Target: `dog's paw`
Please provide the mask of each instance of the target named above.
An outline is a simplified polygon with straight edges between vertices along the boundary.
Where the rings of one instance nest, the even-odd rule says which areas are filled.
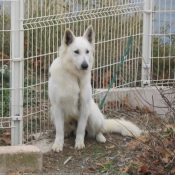
[[[79,150],[85,148],[85,144],[82,142],[76,142],[75,145],[75,149]]]
[[[63,150],[63,144],[61,143],[57,143],[55,142],[52,147],[52,150],[55,152],[59,152]]]
[[[105,143],[106,142],[106,138],[104,137],[102,133],[98,133],[96,136],[96,140],[101,143]]]

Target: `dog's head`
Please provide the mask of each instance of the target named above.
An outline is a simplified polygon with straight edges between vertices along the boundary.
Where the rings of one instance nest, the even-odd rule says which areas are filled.
[[[60,49],[60,56],[65,66],[67,66],[70,71],[70,68],[80,70],[91,70],[93,64],[93,60],[94,42],[94,32],[92,26],[89,26],[82,37],[76,37],[70,29],[66,29],[65,32],[63,39],[62,45]]]

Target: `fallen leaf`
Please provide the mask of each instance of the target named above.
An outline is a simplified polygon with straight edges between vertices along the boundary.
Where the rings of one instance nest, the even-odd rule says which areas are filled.
[[[169,159],[167,158],[161,158],[161,160],[162,162],[167,164],[169,161]]]
[[[143,109],[144,112],[148,113],[152,113],[154,111],[152,111],[146,106],[144,106]]]
[[[156,146],[155,149],[156,151],[166,158],[169,158],[170,157],[170,153],[169,155],[166,150],[164,150],[166,149],[160,146]]]
[[[155,150],[159,153],[164,155],[165,153],[165,152],[164,148],[160,146],[156,146]]]
[[[145,157],[142,155],[137,155],[137,160],[139,161],[143,161]]]
[[[123,173],[127,173],[129,171],[129,167],[127,166],[123,167],[125,168],[120,168],[120,172]]]
[[[118,108],[122,106],[122,103],[121,103],[117,101],[108,101],[104,104],[103,109],[105,111],[109,109],[114,109]]]
[[[26,139],[23,139],[23,143],[26,143],[27,142]]]
[[[11,134],[9,133],[5,133],[2,139],[1,137],[2,142],[3,141],[8,145],[12,144],[11,143]]]
[[[127,110],[131,110],[131,108],[129,106],[129,95],[127,93],[125,97],[124,97],[123,101],[125,105],[125,109]]]
[[[24,174],[18,171],[14,171],[7,174],[10,175],[21,175]]]
[[[121,79],[121,77],[118,77],[117,76],[116,81],[120,81]]]
[[[110,70],[106,72],[105,72],[102,80],[103,86],[104,88],[108,88],[109,85],[112,77],[113,76],[111,71]]]
[[[0,52],[0,60],[3,60],[4,65],[5,64],[9,64],[10,62],[10,57],[2,52]]]
[[[91,166],[90,168],[83,170],[84,171],[80,174],[85,175],[88,174],[86,175],[93,173],[97,171],[92,167]]]
[[[23,171],[25,172],[23,173],[33,173],[33,171],[29,169],[27,169]]]
[[[147,166],[148,165],[144,163],[140,168],[140,172],[145,173],[149,172]]]
[[[18,173],[14,172],[10,172],[10,173],[7,174],[9,175],[16,175]]]
[[[122,107],[121,106],[122,104],[118,101],[116,103],[116,108]]]
[[[96,163],[96,165],[104,168],[106,165],[110,164],[110,162],[105,162],[107,163]]]
[[[110,109],[110,105],[109,102],[106,102],[103,107],[103,110],[106,111],[108,109]]]
[[[171,171],[171,173],[173,173],[174,175],[175,171],[175,167],[173,167]]]
[[[113,145],[109,145],[111,146],[105,146],[106,149],[112,149],[116,147]]]
[[[104,168],[106,166],[104,164],[100,163],[96,163],[96,165]]]
[[[138,106],[136,106],[136,110],[140,110],[142,109]]]
[[[93,167],[89,167],[91,168],[88,168],[88,171],[92,172],[96,171]]]
[[[144,135],[140,135],[142,136],[138,136],[137,138],[140,142],[144,143],[149,144],[152,139],[148,138]]]
[[[127,147],[131,149],[135,149],[139,146],[139,142],[135,140],[130,141],[132,142],[127,143]]]
[[[127,105],[129,104],[129,97],[127,93],[123,100],[126,106]]]
[[[163,76],[164,74],[163,79],[168,79],[169,75],[169,71],[168,68],[165,72],[164,70],[164,73]]]
[[[175,132],[175,124],[169,124],[165,126],[167,127],[163,130],[166,132],[168,131],[166,130],[170,128],[174,131],[172,132]]]
[[[167,148],[173,146],[174,146],[174,140],[172,139],[168,140],[165,140],[164,142],[164,146]]]
[[[92,72],[91,75],[91,83],[94,87],[94,88],[98,87],[98,78],[95,74],[95,72]]]

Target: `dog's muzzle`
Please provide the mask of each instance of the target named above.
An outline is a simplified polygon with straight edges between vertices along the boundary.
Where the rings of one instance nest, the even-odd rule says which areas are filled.
[[[85,70],[88,68],[88,65],[86,61],[83,61],[82,65],[81,63],[81,67],[84,71]]]

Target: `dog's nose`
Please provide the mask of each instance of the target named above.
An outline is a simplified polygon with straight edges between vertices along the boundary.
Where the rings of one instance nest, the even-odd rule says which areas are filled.
[[[83,61],[82,65],[81,63],[81,68],[85,70],[86,69],[88,68],[88,65],[86,61]]]

